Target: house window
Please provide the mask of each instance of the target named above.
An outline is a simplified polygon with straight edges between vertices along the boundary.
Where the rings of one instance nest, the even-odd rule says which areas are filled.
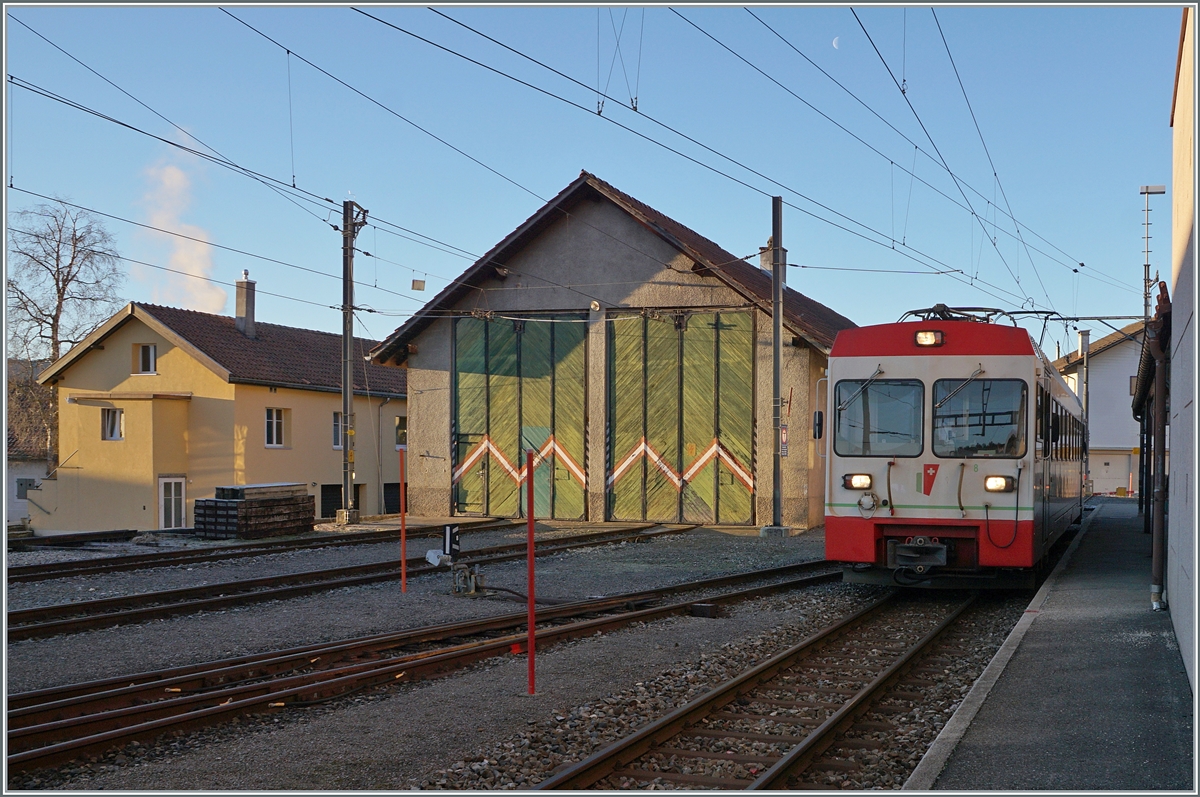
[[[286,410],[281,408],[266,408],[265,445],[269,447],[285,447],[285,416]]]
[[[1133,374],[1130,378],[1130,396],[1134,396],[1136,391],[1137,376]]]
[[[103,408],[101,411],[101,419],[102,423],[101,436],[103,440],[121,441],[124,437],[123,410],[112,408]]]
[[[343,414],[339,411],[335,411],[333,414],[332,439],[332,447],[339,450],[343,447],[342,440],[344,426],[343,421]]]
[[[148,374],[152,374],[156,373],[156,365],[157,361],[155,344],[140,344],[135,347],[137,356],[135,367],[135,373]]]
[[[395,419],[395,444],[398,449],[407,445],[407,416],[397,416]]]

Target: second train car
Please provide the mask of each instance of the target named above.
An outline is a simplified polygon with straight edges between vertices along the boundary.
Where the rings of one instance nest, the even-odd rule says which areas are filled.
[[[908,314],[918,320],[848,329],[838,333],[829,358],[825,418],[815,418],[814,433],[827,438],[825,558],[843,563],[845,581],[922,587],[1031,588],[1052,546],[1082,516],[1086,435],[1081,402],[1024,328],[992,322],[995,310],[978,315],[941,306]]]

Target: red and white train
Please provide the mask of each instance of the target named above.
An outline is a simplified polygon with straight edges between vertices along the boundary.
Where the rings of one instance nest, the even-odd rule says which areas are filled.
[[[999,311],[939,307],[907,314],[923,319],[843,330],[837,335],[829,360],[826,410],[815,418],[814,434],[820,437],[827,417],[825,559],[843,563],[845,581],[908,586],[1026,588],[1032,586],[1054,542],[1082,516],[1084,433],[1082,404],[1024,328],[990,322]]]

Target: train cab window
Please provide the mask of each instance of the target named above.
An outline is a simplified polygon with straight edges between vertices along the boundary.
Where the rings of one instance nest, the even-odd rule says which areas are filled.
[[[946,379],[935,381],[933,387],[933,451],[936,456],[950,458],[978,458],[982,457],[1013,458],[1024,456],[1026,448],[1027,404],[1027,387],[1024,381],[1017,379]]]
[[[842,380],[835,385],[834,416],[834,451],[841,456],[915,457],[923,452],[923,407],[924,385],[920,380]]]

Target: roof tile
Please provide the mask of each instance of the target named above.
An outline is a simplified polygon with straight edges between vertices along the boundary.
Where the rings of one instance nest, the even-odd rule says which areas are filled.
[[[134,305],[167,326],[230,372],[230,382],[266,383],[281,386],[341,390],[342,340],[338,334],[266,323],[255,321],[255,338],[248,337],[236,329],[236,318],[138,302]],[[354,391],[398,395],[406,394],[406,370],[367,364],[362,358],[376,345],[376,341],[355,337],[354,342]]]

